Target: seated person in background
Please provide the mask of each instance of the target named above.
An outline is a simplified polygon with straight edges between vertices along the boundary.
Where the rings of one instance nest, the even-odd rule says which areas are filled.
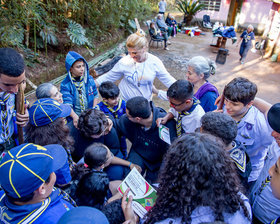
[[[99,87],[99,92],[102,98],[102,101],[95,107],[98,109],[104,112],[106,115],[109,114],[115,119],[119,119],[122,115],[126,113],[126,106],[125,101],[118,95],[120,95],[120,91],[117,85],[112,82],[108,81],[102,83]],[[127,148],[126,141],[125,137],[122,136],[120,139],[121,149],[123,156],[124,160],[127,156]]]
[[[201,124],[200,133],[207,133],[215,136],[221,139],[225,145],[225,149],[228,151],[231,158],[235,164],[236,168],[240,181],[243,186],[245,191],[241,191],[246,194],[249,187],[248,184],[248,178],[251,172],[251,163],[249,157],[245,151],[245,147],[239,142],[235,140],[237,133],[237,125],[234,119],[228,115],[221,113],[211,112],[207,112],[201,119]]]
[[[80,55],[73,51],[69,51],[66,57],[65,63],[66,69],[68,74],[62,82],[60,88],[60,90],[63,95],[63,99],[64,103],[70,105],[76,114],[79,115],[85,110],[89,108],[93,108],[97,103],[98,94],[96,86],[93,77],[90,76],[89,71],[88,65],[85,59]]]
[[[164,142],[159,136],[159,130],[156,124],[156,120],[161,117],[163,117],[166,113],[163,109],[155,107],[153,103],[144,98],[139,96],[140,97],[135,97],[128,100],[126,105],[127,109],[126,111],[126,115],[122,116],[117,122],[117,129],[119,133],[120,133],[130,140],[132,144],[128,157],[128,161],[138,165],[142,168],[142,176],[146,171],[146,180],[152,183],[157,181],[157,175],[162,162],[163,157],[169,147],[168,143]],[[174,120],[170,120],[165,124],[169,129],[171,143],[176,136],[175,123]]]
[[[164,41],[164,49],[166,50],[170,50],[167,47],[167,45],[168,37],[166,32],[161,33],[161,32],[162,31],[158,30],[157,29],[154,22],[152,22],[150,23],[149,34],[150,34],[152,38],[157,39],[165,40]]]
[[[59,145],[47,145],[43,147],[41,146],[28,143],[30,144],[23,144],[12,149],[5,156],[1,162],[0,167],[0,184],[4,191],[0,192],[1,197],[0,201],[1,215],[1,222],[6,223],[37,223],[56,224],[61,216],[66,212],[76,206],[74,201],[65,193],[58,188],[54,188],[54,184],[56,181],[56,176],[54,172],[64,166],[67,161],[67,155],[64,149]]]
[[[217,88],[207,80],[210,76],[215,74],[216,66],[215,62],[211,60],[205,58],[201,56],[198,56],[194,57],[188,62],[186,78],[190,82],[194,85],[194,96],[200,101],[200,105],[201,105],[205,112],[212,111],[217,109],[217,106],[215,105],[215,101],[219,95]]]
[[[111,155],[114,159],[115,163],[105,169],[110,181],[115,180],[122,180],[124,177],[124,166],[133,167],[134,165],[129,162],[125,160],[121,159],[123,156],[120,150],[120,146],[119,137],[116,130],[113,126],[113,122],[101,111],[96,109],[88,109],[81,114],[78,125],[79,130],[75,129],[72,129],[72,133],[75,140],[75,149],[73,153],[73,157],[75,161],[79,161],[84,155],[86,148],[94,143],[101,143],[107,146],[111,150]]]
[[[68,155],[68,161],[61,169],[56,171],[56,184],[60,185],[64,185],[70,182],[71,178],[70,169],[74,169],[73,168],[75,164],[72,159],[71,153],[72,149],[72,145],[74,144],[73,140],[69,134],[70,132],[68,127],[65,123],[65,117],[69,116],[71,112],[71,107],[65,104],[61,104],[54,100],[49,98],[43,98],[36,101],[31,107],[29,111],[30,121],[25,129],[26,141],[30,143],[38,144],[39,145],[58,144],[62,145],[65,149]]]
[[[224,89],[225,105],[225,109],[224,113],[226,113],[232,117],[237,123],[238,129],[236,140],[242,143],[246,147],[246,152],[249,156],[251,161],[252,167],[252,171],[250,175],[248,180],[251,188],[258,177],[262,169],[264,164],[264,160],[267,153],[267,147],[272,144],[273,139],[271,135],[271,130],[265,119],[264,115],[255,107],[254,108],[253,103],[257,90],[257,85],[245,78],[239,77],[234,79],[226,85]]]
[[[175,38],[177,31],[177,21],[176,21],[174,16],[172,16],[169,12],[168,15],[165,21],[165,22],[168,26],[172,28],[172,31],[171,36],[174,36]]]
[[[171,107],[169,111],[164,117],[157,120],[157,124],[164,124],[171,119],[176,118],[176,123],[177,137],[180,137],[183,133],[187,133],[194,132],[200,125],[200,119],[205,113],[203,109],[199,104],[199,100],[193,97],[193,85],[189,81],[185,80],[178,80],[170,86],[167,92],[167,96],[168,96]]]
[[[248,200],[240,191],[234,165],[231,160],[222,143],[215,137],[207,134],[195,133],[184,134],[181,138],[177,138],[171,145],[163,161],[164,166],[159,176],[159,187],[157,191],[157,197],[155,205],[148,213],[145,223],[169,224],[194,223],[206,223],[216,221],[221,221],[230,224],[251,224],[251,208]]]
[[[58,90],[56,86],[51,83],[43,83],[38,86],[36,90],[36,97],[37,99],[46,98],[50,98],[55,100],[61,104],[63,104],[63,100],[62,95]],[[73,123],[76,128],[77,126],[79,117],[78,116],[72,109],[71,112],[70,116],[73,120]]]
[[[171,36],[172,30],[172,28],[168,26],[167,25],[162,18],[162,15],[160,14],[157,15],[156,23],[157,27],[163,32],[167,32],[168,33],[168,37]]]
[[[275,195],[275,190],[278,189],[273,189],[274,181],[273,179],[278,176],[279,176],[279,172],[278,165],[280,165],[277,159],[280,155],[280,103],[278,103],[267,109],[267,111],[261,111],[267,113],[267,120],[272,130],[271,134],[274,139],[272,143],[268,148],[268,151],[264,161],[264,165],[262,170],[251,192],[250,197],[250,201],[252,205],[252,209],[254,217],[253,219],[254,223],[273,223],[272,220],[278,218],[280,213],[280,203],[279,196]],[[260,107],[254,101],[254,104],[258,108]],[[271,169],[269,168],[274,165],[274,168]],[[271,180],[271,175],[273,178]]]

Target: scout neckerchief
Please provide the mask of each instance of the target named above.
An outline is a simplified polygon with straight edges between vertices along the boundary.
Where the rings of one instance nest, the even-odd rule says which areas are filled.
[[[265,180],[264,180],[259,188],[257,193],[259,194],[257,195],[260,195],[264,188],[270,183],[271,178],[270,174],[269,176],[267,176]]]
[[[232,147],[234,148],[229,151],[230,153],[230,157],[231,157],[238,168],[240,170],[244,173],[246,170],[246,156],[245,152],[241,150],[237,147],[235,142],[233,142],[234,146]]]
[[[72,169],[74,168],[74,162],[72,158],[71,151],[70,152],[69,148],[65,148],[68,156],[68,162],[71,170]]]
[[[280,217],[276,218],[278,219],[273,220],[270,224],[279,224],[280,222]]]
[[[61,195],[63,199],[70,203],[73,207],[77,207],[76,202],[66,193],[60,189],[54,187],[53,190],[52,194],[43,201],[42,201],[40,206],[36,208],[28,214],[22,219],[18,222],[16,223],[27,224],[32,223],[36,223],[36,221],[44,212],[50,206],[53,201],[60,200],[60,197]],[[71,209],[66,205],[66,204],[62,202],[67,212],[68,211]],[[5,194],[3,194],[3,195],[0,199],[1,202],[5,197]]]
[[[5,92],[0,100],[1,110],[1,118],[2,134],[1,132],[4,143],[7,139],[8,141],[9,136],[9,132],[8,119],[8,113],[7,102],[10,97],[11,94]]]
[[[200,102],[199,100],[194,97],[193,98],[193,104],[192,106],[188,111],[178,112],[179,115],[177,119],[176,126],[177,137],[180,137],[182,134],[182,118],[187,115],[189,115],[193,112],[196,107]]]
[[[106,107],[107,105],[108,110],[114,115],[114,118],[118,118],[118,114],[117,113],[121,107],[122,105],[122,101],[124,100],[120,99],[117,107],[115,110],[109,106],[106,102],[102,101],[103,102]]]
[[[75,79],[75,78],[71,76],[71,78],[79,94],[79,101],[81,109],[81,111],[84,111],[85,109],[85,105],[83,96],[82,91],[83,86],[84,82],[84,75],[82,76],[78,79]]]

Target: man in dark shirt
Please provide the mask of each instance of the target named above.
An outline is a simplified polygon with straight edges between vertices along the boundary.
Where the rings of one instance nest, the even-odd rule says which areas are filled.
[[[129,161],[138,165],[142,168],[142,174],[146,173],[146,180],[152,183],[156,181],[157,177],[162,161],[163,157],[169,146],[169,144],[163,141],[159,136],[159,128],[157,127],[156,120],[161,117],[164,117],[166,113],[162,108],[155,107],[152,102],[150,102],[143,97],[139,96],[129,99],[127,102],[126,115],[123,115],[117,122],[117,130],[128,139],[129,139],[132,144],[128,158]],[[169,128],[170,136],[170,140],[173,141],[176,137],[176,124],[174,120],[170,120],[164,125]]]

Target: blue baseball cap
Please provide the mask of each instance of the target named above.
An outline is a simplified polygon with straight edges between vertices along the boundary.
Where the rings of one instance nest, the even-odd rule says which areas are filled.
[[[53,122],[58,118],[62,117],[66,117],[70,115],[71,113],[71,107],[68,105],[59,103],[53,99],[49,98],[44,98],[37,100],[31,107],[29,111],[30,123],[34,126],[43,126]]]
[[[40,187],[49,177],[51,173],[59,169],[66,163],[67,159],[67,155],[65,149],[61,145],[55,144],[43,146],[38,145],[30,143],[27,143],[13,148],[5,155],[0,164],[0,183],[2,187],[5,191],[7,195],[13,198],[20,198],[26,196],[30,194]]]
[[[60,219],[57,224],[109,224],[109,222],[105,215],[102,212],[95,208],[85,206],[81,206],[72,209],[64,214]]]

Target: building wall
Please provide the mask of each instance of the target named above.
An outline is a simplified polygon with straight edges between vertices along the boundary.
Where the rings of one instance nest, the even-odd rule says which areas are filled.
[[[258,31],[260,33],[264,31],[266,25],[269,21],[269,14],[273,4],[273,2],[265,0],[245,0],[242,6],[238,24],[239,23],[241,27],[246,27],[250,24],[252,24]]]
[[[264,32],[265,26],[269,20],[269,13],[272,7],[273,3],[273,2],[266,0],[244,0],[241,10],[241,13],[236,17],[239,17],[235,20],[238,21],[238,26],[242,28],[244,28],[251,24],[257,29],[258,33]],[[226,24],[227,19],[231,0],[222,0],[221,3],[220,11],[219,12],[213,11],[208,11],[204,10],[198,13],[196,16],[197,19],[202,19],[203,15],[208,14],[210,17],[211,21],[219,21],[225,24]]]
[[[196,15],[196,18],[201,19],[203,18],[203,15],[208,14],[210,17],[211,21],[219,21],[225,24],[227,20],[228,12],[229,10],[230,0],[222,0],[221,3],[220,10],[219,12],[215,11],[212,11],[204,10],[200,12]]]

